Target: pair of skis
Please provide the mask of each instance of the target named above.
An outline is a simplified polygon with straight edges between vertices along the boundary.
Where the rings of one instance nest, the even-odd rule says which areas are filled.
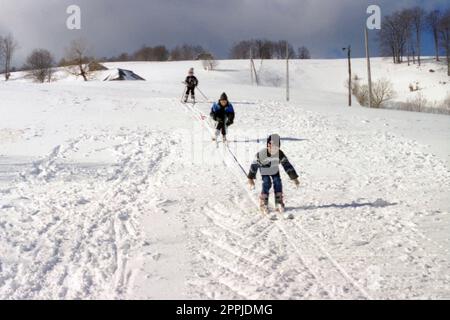
[[[289,220],[290,220],[294,219],[294,215],[290,213],[287,213],[285,208],[281,206],[277,206],[274,212],[271,215],[271,208],[268,206],[260,206],[260,208],[259,208],[261,213],[266,216],[269,216],[270,220],[274,220],[272,221],[278,220],[278,217],[281,215],[284,219]]]
[[[266,194],[261,194],[260,199],[259,205],[259,209],[264,216],[270,216],[271,221],[272,220],[278,220],[278,216],[280,216],[280,215],[286,219],[293,219],[293,215],[288,213],[286,213],[286,210],[285,205],[282,199],[282,196],[278,195],[276,196],[275,203],[275,208],[272,209],[269,205],[269,200],[270,196]],[[254,186],[254,182],[253,181],[250,185],[250,189],[254,191],[255,184]],[[272,210],[273,214],[270,214]]]

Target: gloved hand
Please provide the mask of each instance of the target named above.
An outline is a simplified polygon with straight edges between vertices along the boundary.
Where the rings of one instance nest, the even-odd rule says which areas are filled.
[[[297,188],[299,188],[300,184],[299,180],[298,179],[297,177],[296,179],[294,179],[292,180],[296,187]]]
[[[255,183],[253,179],[248,179],[249,188],[252,190],[256,189],[255,188]]]
[[[226,124],[228,126],[232,125],[234,123],[231,121],[227,121]]]

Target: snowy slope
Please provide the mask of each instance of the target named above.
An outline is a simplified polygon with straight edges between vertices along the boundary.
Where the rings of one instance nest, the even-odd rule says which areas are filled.
[[[199,62],[136,63],[109,63],[108,67],[132,70],[148,81],[144,82],[83,82],[61,74],[61,81],[49,84],[34,84],[17,73],[13,81],[0,83],[0,299],[186,298],[315,299],[450,298],[450,198],[450,124],[448,116],[346,106],[345,60],[293,61],[292,102],[283,102],[283,61],[264,61],[261,68],[263,87],[251,87],[247,61],[221,61],[218,72],[203,71]],[[301,187],[297,190],[282,173],[287,205],[295,220],[270,221],[256,210],[260,178],[255,191],[249,191],[240,164],[247,170],[256,151],[263,146],[267,135],[275,132],[282,136],[282,148],[300,173]],[[221,145],[217,148],[210,140],[209,122],[201,117],[208,114],[210,103],[199,103],[193,108],[181,105],[182,84],[187,68],[195,66],[201,90],[213,101],[225,90],[234,102],[237,115],[235,124],[230,128],[230,149],[239,162]],[[378,58],[373,70],[387,70],[396,75],[396,91],[407,97],[407,80],[418,78],[424,86],[423,92],[442,100],[448,92],[448,85],[438,87],[445,74],[394,66]],[[355,72],[364,77],[365,67],[362,60],[355,62]]]

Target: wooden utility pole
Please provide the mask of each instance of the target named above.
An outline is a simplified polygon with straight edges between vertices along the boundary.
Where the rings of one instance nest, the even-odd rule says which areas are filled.
[[[257,86],[259,86],[259,80],[258,76],[254,62],[253,58],[251,61],[254,73],[254,75],[255,81]]]
[[[254,83],[253,70],[253,60],[252,47],[250,47],[250,67],[251,81],[252,87]]]
[[[349,45],[347,49],[348,59],[348,104],[350,108],[352,105],[352,81],[351,62],[351,46]]]
[[[255,81],[256,85],[259,86],[259,81],[256,69],[253,58],[253,52],[251,47],[250,50],[250,66],[251,76],[252,86],[254,82],[252,81]]]
[[[370,60],[369,43],[368,30],[366,26],[365,28],[365,41],[366,53],[367,63],[368,83],[368,90],[369,88],[368,98],[369,108],[372,108],[372,87],[371,68]],[[408,56],[408,63],[409,61],[409,54]]]
[[[289,89],[290,85],[289,80],[289,44],[287,40],[286,43],[286,101],[290,102],[290,93]]]

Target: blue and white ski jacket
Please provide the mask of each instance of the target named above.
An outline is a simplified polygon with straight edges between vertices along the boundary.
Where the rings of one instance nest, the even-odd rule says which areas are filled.
[[[216,121],[220,121],[224,122],[226,119],[229,123],[233,123],[235,116],[233,105],[230,102],[226,107],[222,107],[219,103],[215,102],[212,107],[210,115],[213,120]]]
[[[268,175],[269,176],[275,175],[279,173],[279,165],[281,164],[285,171],[292,180],[298,178],[298,175],[290,162],[282,150],[279,150],[278,154],[272,155],[268,152],[267,148],[260,150],[256,156],[255,159],[252,163],[248,175],[248,179],[255,179],[259,169],[262,176]]]

